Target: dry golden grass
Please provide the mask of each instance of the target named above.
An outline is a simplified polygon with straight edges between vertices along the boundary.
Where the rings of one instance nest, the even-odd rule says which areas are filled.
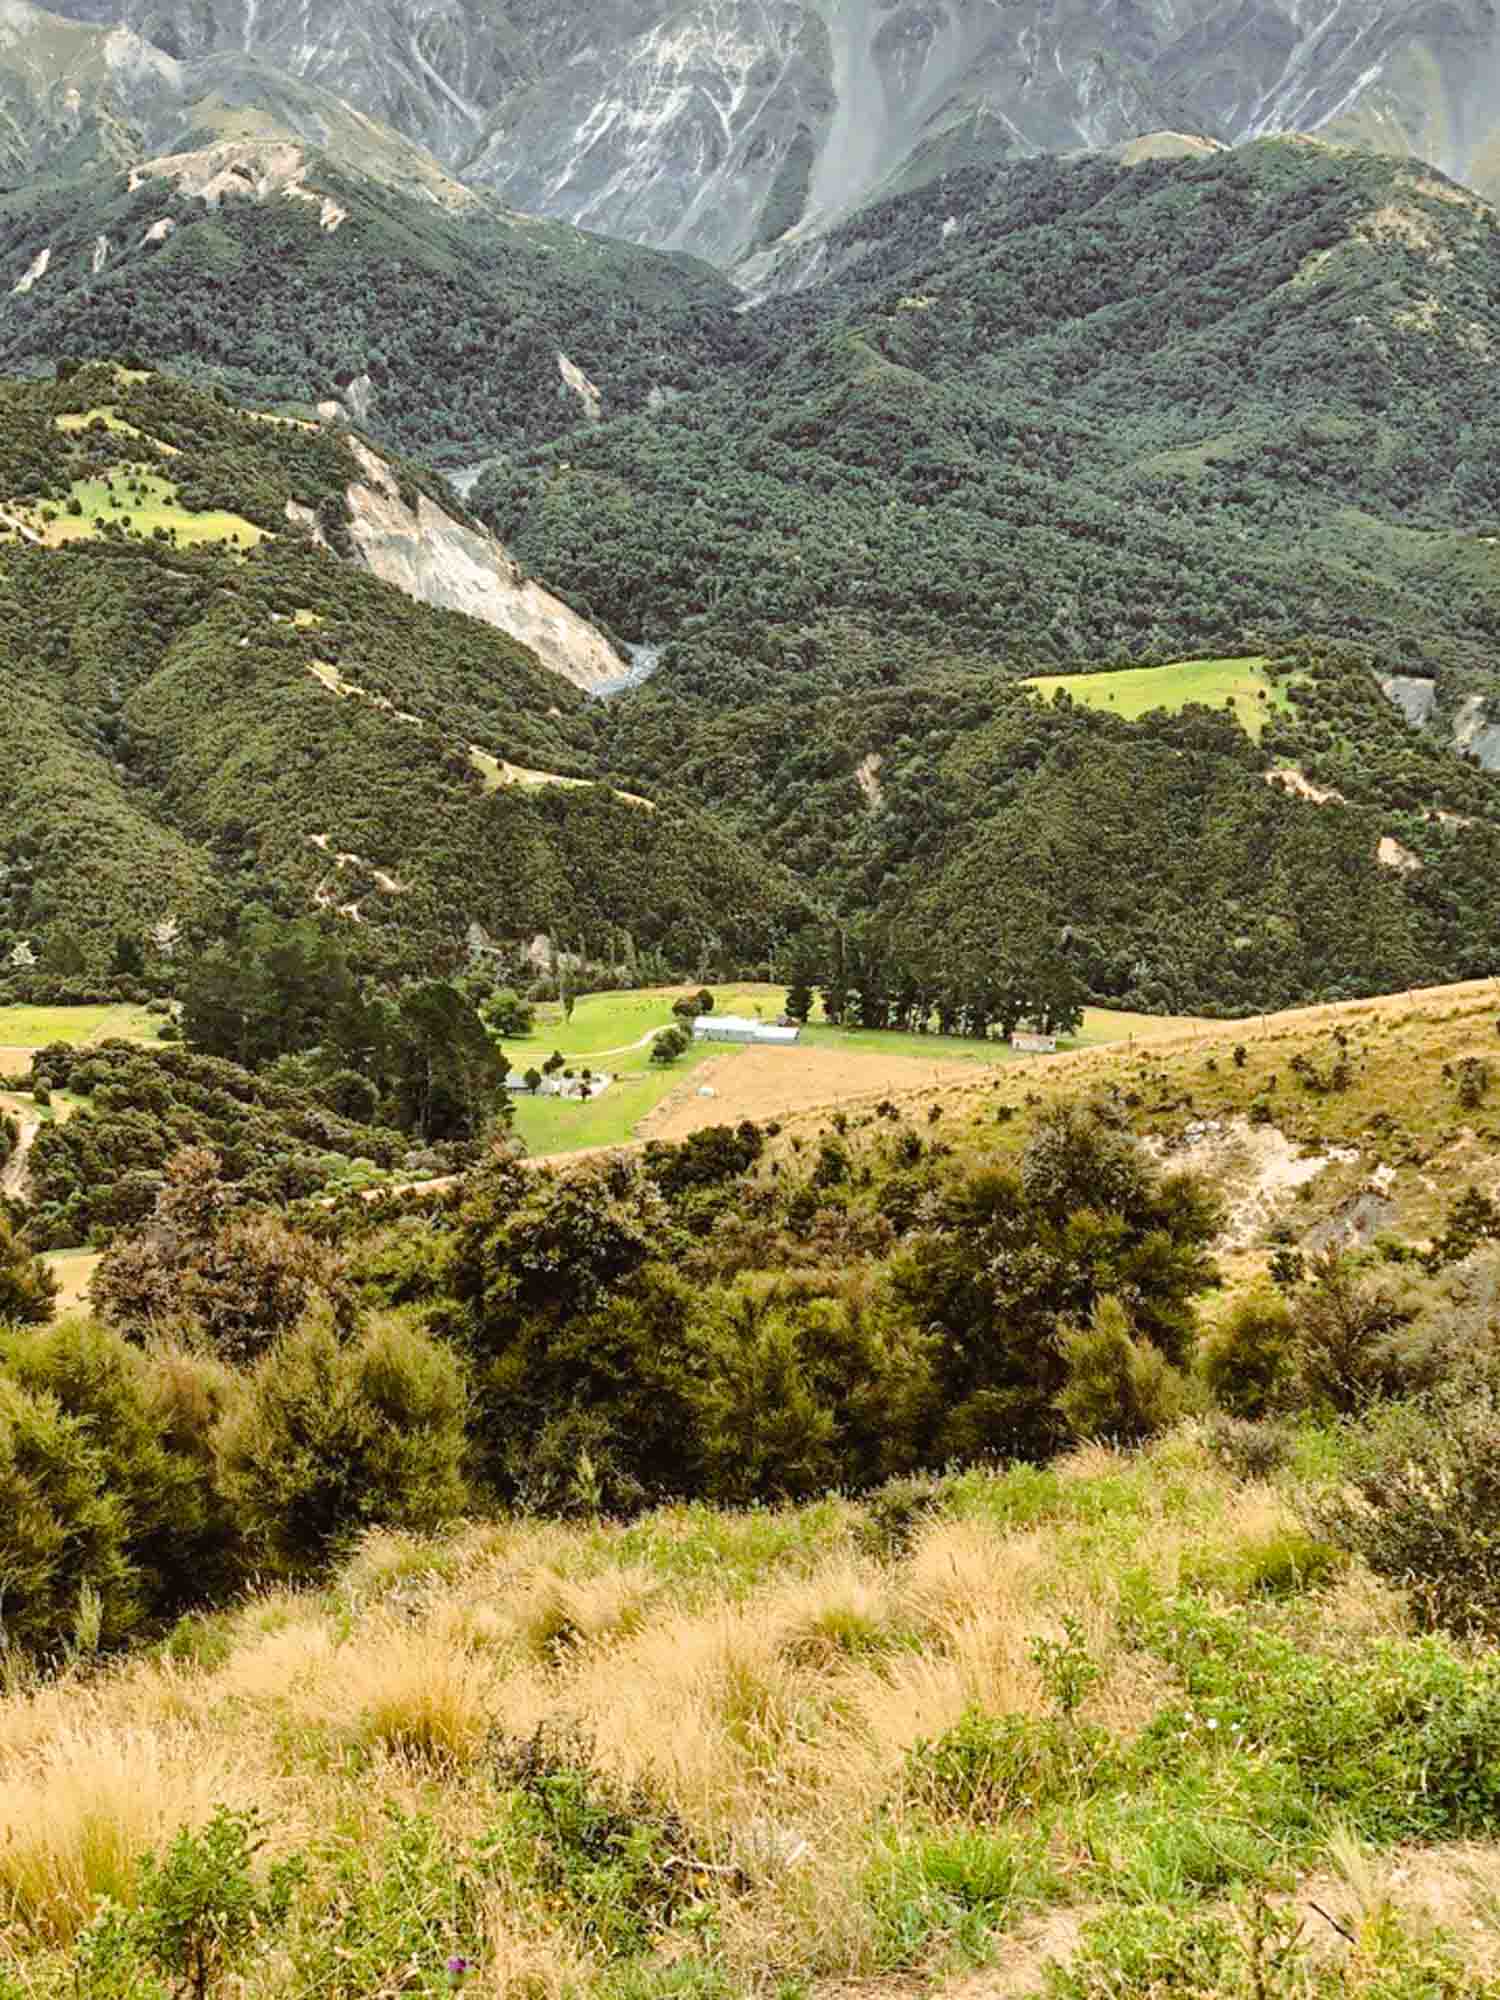
[[[269,1774],[254,1769],[239,1743],[166,1721],[138,1728],[111,1726],[102,1718],[109,1704],[80,1695],[68,1720],[27,1755],[6,1759],[0,1769],[0,1910],[33,1935],[51,1941],[67,1940],[86,1922],[99,1896],[128,1901],[141,1852],[161,1845],[178,1827],[203,1823],[218,1803],[245,1804],[270,1792]]]
[[[675,1508],[634,1527],[478,1524],[434,1540],[372,1533],[325,1592],[266,1594],[225,1618],[231,1648],[221,1664],[196,1669],[147,1660],[0,1696],[0,1938],[27,1952],[66,1942],[88,1918],[99,1894],[129,1900],[139,1855],[224,1803],[258,1807],[275,1850],[313,1853],[312,1898],[346,1896],[318,1874],[320,1841],[374,1881],[393,1809],[435,1817],[458,1850],[478,1840],[497,1811],[490,1748],[553,1725],[592,1738],[594,1763],[677,1814],[703,1880],[702,1914],[730,1993],[771,1992],[776,1969],[816,1981],[872,1980],[890,1963],[875,1885],[925,1837],[904,1797],[903,1769],[913,1745],[949,1730],[971,1708],[1042,1716],[1050,1707],[1031,1649],[1075,1617],[1100,1670],[1083,1715],[1123,1735],[1140,1727],[1170,1696],[1164,1670],[1123,1638],[1117,1597],[1126,1565],[1173,1589],[1187,1555],[1255,1547],[1289,1520],[1270,1488],[1236,1486],[1189,1427],[1143,1461],[1093,1447],[1057,1468],[1041,1517],[1008,1529],[993,1497],[1005,1484],[971,1477],[960,1512],[928,1521],[899,1556],[877,1562],[854,1538],[852,1505],[807,1510],[819,1531],[800,1540],[760,1515],[722,1516]],[[557,2000],[588,1990],[590,1946],[500,1864],[486,1893],[476,1993]],[[1440,1879],[1411,1859],[1382,1866],[1381,1892],[1450,1902],[1469,1922],[1500,1906],[1500,1864],[1475,1853]],[[1317,1614],[1361,1639],[1400,1628],[1397,1602],[1351,1574],[1320,1599]],[[241,2000],[293,2000],[291,1973],[273,1954],[258,1963]]]

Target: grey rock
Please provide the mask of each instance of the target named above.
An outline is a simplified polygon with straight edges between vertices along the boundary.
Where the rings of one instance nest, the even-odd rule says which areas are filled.
[[[1230,142],[1285,129],[1430,159],[1450,175],[1500,193],[1500,19],[1486,0],[1456,0],[1441,10],[1409,0],[1154,0],[700,0],[138,0],[56,0],[52,40],[66,40],[70,23],[126,26],[98,112],[103,147],[166,92],[180,98],[210,77],[215,101],[265,107],[303,136],[342,99],[516,206],[657,246],[691,250],[726,266],[763,256],[773,243],[798,245],[872,195],[926,182],[955,167],[1039,152],[1112,147],[1160,130]],[[5,24],[27,13],[23,0],[0,0],[0,105],[20,124],[50,118],[61,154],[68,122],[90,119],[89,93],[69,112],[65,90],[28,84],[5,52]]]

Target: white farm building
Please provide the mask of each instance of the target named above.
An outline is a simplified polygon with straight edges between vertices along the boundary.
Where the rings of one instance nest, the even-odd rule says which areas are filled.
[[[698,1016],[693,1024],[694,1041],[763,1045],[789,1045],[797,1042],[801,1031],[797,1025],[780,1026],[736,1015],[707,1014]]]

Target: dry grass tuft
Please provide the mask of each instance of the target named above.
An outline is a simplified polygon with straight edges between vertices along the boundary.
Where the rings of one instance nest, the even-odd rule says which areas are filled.
[[[122,1730],[96,1724],[86,1697],[78,1697],[83,1713],[57,1732],[45,1749],[0,1768],[0,1913],[42,1940],[65,1943],[89,1920],[98,1896],[128,1901],[141,1853],[159,1846],[181,1826],[202,1824],[219,1803],[248,1804],[256,1791],[247,1769],[222,1738],[210,1740],[197,1731],[165,1728]]]

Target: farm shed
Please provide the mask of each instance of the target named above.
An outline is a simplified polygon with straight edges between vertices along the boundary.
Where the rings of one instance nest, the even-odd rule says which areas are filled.
[[[711,1014],[698,1016],[693,1025],[694,1041],[734,1043],[752,1045],[788,1045],[798,1042],[801,1029],[794,1025],[783,1027],[740,1016]]]

